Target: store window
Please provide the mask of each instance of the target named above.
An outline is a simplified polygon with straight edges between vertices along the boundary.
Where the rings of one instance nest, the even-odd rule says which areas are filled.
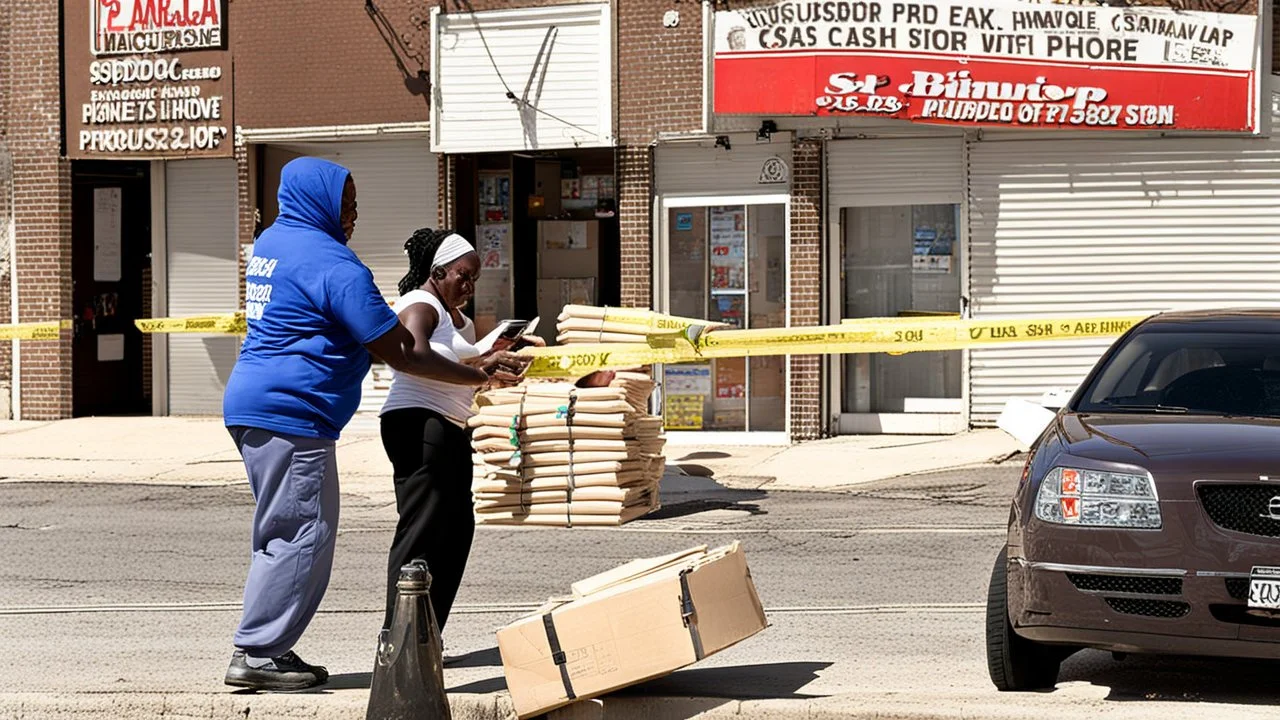
[[[883,317],[959,313],[961,300],[961,278],[957,238],[959,207],[955,203],[847,208],[842,211],[843,242],[842,261],[844,318]],[[961,412],[962,352],[954,351],[899,355],[868,354],[842,356],[844,414],[950,413]]]
[[[668,212],[668,309],[671,314],[720,322],[736,329],[785,327],[787,323],[787,274],[786,207],[782,204],[671,208]],[[715,359],[702,363],[665,366],[663,374],[664,416],[669,430],[740,431],[786,431],[786,358],[774,357]]]

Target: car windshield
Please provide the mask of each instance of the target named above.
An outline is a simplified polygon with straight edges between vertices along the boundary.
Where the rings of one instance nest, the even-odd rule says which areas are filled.
[[[1136,332],[1109,358],[1082,395],[1075,408],[1076,412],[1143,413],[1280,417],[1280,334],[1231,331],[1168,332],[1156,329]]]

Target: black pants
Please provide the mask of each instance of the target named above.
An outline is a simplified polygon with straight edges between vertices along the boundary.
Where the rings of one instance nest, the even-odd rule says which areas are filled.
[[[432,577],[430,599],[439,627],[443,630],[463,576],[475,531],[471,491],[471,449],[468,435],[465,431],[434,411],[416,408],[391,411],[381,416],[381,434],[384,448],[392,464],[399,519],[389,555],[387,602],[383,628],[390,629],[397,592],[396,587],[401,567],[416,559],[425,559]]]

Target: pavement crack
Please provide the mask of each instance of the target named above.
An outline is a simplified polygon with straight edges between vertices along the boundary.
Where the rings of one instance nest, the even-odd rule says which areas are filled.
[[[5,529],[28,531],[43,531],[51,529],[55,527],[54,525],[27,525],[20,523],[12,523],[0,525],[0,530]]]

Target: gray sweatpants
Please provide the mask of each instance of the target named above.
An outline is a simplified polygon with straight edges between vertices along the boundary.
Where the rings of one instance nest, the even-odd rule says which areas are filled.
[[[234,427],[229,429],[244,461],[256,505],[252,536],[252,558],[245,587],[243,615],[234,640],[235,646],[255,657],[277,657],[292,649],[310,623],[327,589],[333,558],[339,512],[339,490],[334,441],[282,435],[257,428]]]

